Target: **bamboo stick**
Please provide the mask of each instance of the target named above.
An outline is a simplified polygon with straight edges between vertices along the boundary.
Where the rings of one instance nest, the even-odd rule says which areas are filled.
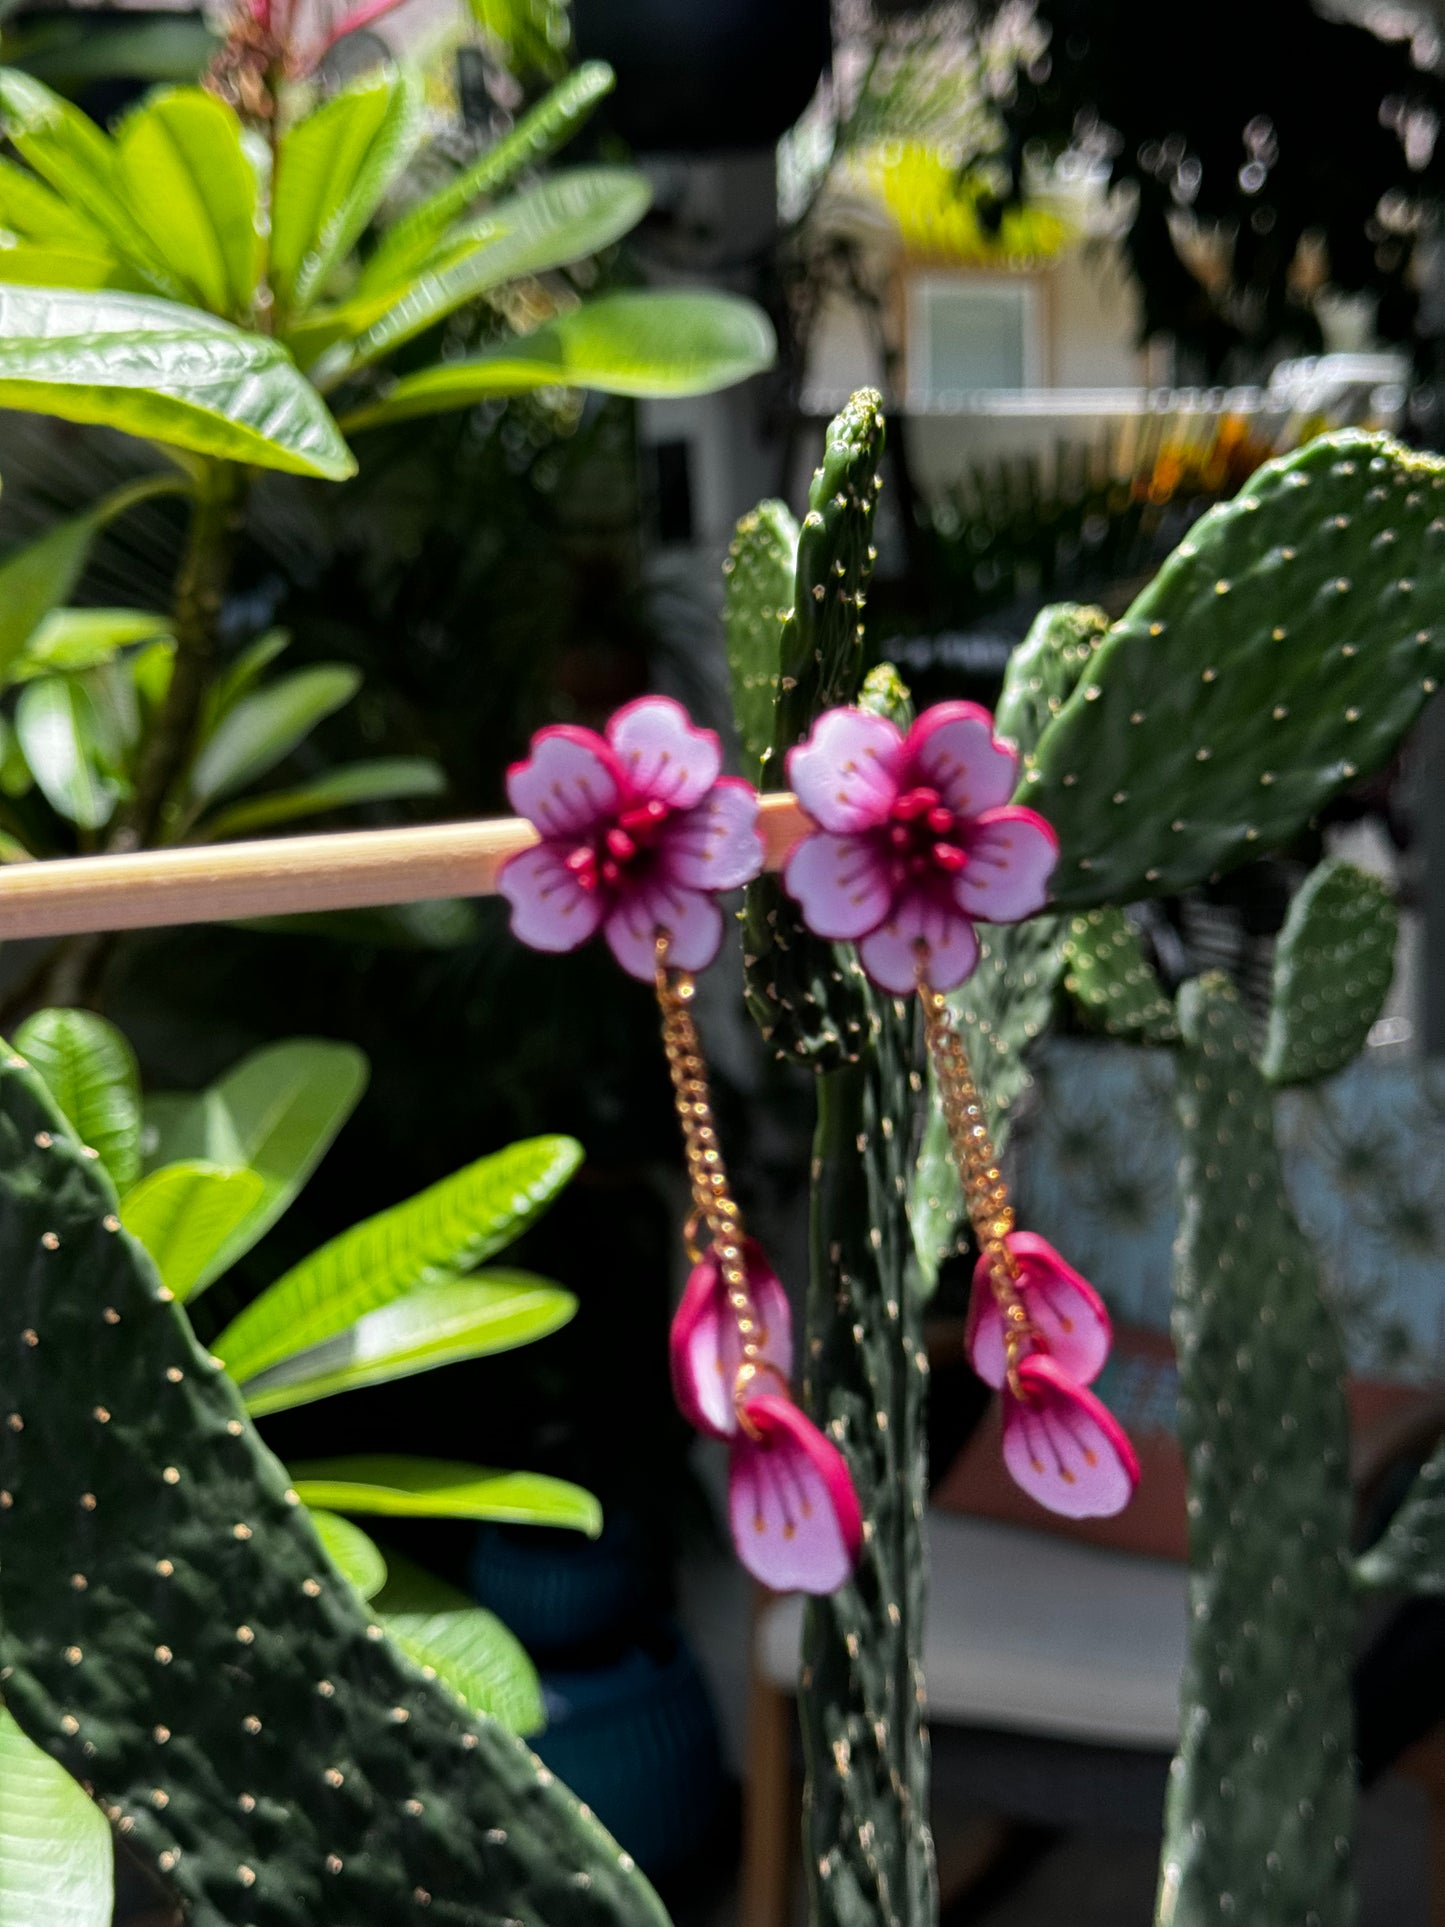
[[[0,870],[0,940],[159,927],[405,903],[444,897],[493,895],[503,861],[538,840],[530,824],[516,817],[431,826],[296,837],[9,865]],[[762,798],[760,824],[770,869],[777,869],[810,822],[793,795],[782,793]]]

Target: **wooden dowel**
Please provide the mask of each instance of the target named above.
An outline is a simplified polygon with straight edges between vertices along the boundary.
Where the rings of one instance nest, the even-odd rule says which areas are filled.
[[[179,925],[406,903],[437,898],[492,895],[504,860],[538,840],[533,828],[523,819],[507,818],[443,825],[277,839],[8,865],[0,870],[0,940]],[[810,822],[794,797],[784,793],[762,798],[760,823],[770,869],[777,869]]]

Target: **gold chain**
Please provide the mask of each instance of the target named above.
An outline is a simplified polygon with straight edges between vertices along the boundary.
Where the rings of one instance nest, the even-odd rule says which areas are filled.
[[[706,1065],[692,1013],[697,984],[689,971],[667,969],[668,938],[659,933],[655,974],[656,993],[662,1018],[662,1035],[683,1135],[695,1223],[705,1224],[737,1325],[743,1355],[733,1395],[740,1420],[751,1433],[743,1407],[743,1395],[760,1374],[772,1369],[761,1355],[767,1337],[747,1285],[741,1214],[733,1197],[715,1125]]]
[[[1037,1338],[1018,1287],[1018,1264],[1006,1241],[1016,1222],[988,1126],[986,1110],[976,1087],[964,1044],[944,995],[920,980],[919,995],[923,1010],[926,1041],[935,1070],[949,1139],[978,1247],[987,1259],[989,1280],[1004,1319],[1008,1370],[1012,1378],[1025,1345]]]

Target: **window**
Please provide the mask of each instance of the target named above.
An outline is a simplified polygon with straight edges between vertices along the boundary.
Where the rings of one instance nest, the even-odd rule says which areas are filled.
[[[1040,292],[1033,280],[1012,276],[955,275],[915,276],[909,288],[909,386],[912,398],[921,403],[980,390],[1023,390],[1037,385],[1041,379]]]

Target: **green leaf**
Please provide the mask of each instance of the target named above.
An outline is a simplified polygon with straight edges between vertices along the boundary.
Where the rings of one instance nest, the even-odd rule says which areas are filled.
[[[446,789],[446,776],[439,766],[427,758],[396,758],[354,763],[329,772],[298,787],[246,799],[205,819],[198,832],[201,839],[216,841],[253,834],[296,819],[368,803],[439,794]]]
[[[15,684],[63,672],[80,672],[110,661],[120,650],[138,643],[169,636],[168,618],[146,611],[126,609],[56,608],[42,619],[9,669],[8,681]]]
[[[575,1528],[595,1537],[602,1529],[601,1507],[593,1496],[574,1484],[533,1473],[499,1471],[461,1463],[403,1456],[367,1455],[294,1466],[293,1485],[305,1504],[366,1516],[444,1517]]]
[[[528,335],[476,357],[443,363],[400,378],[382,398],[346,416],[348,428],[361,428],[472,405],[481,400],[549,386],[569,386],[634,397],[685,396],[725,388],[772,365],[777,343],[768,318],[750,301],[724,294],[656,291],[610,295],[581,305]]]
[[[16,733],[29,768],[51,808],[83,829],[97,829],[107,823],[125,787],[105,766],[102,723],[92,696],[76,678],[53,677],[27,684],[20,697],[15,716]]]
[[[548,1136],[523,1141],[473,1163],[412,1198],[349,1229],[292,1268],[239,1315],[214,1343],[237,1381],[246,1383],[285,1358],[344,1332],[360,1318],[434,1278],[435,1272],[465,1269],[485,1261],[527,1228],[566,1184],[582,1160],[581,1146],[568,1137]]]
[[[109,251],[104,232],[34,175],[8,160],[0,159],[0,229],[46,248],[53,248],[85,255],[106,255]]]
[[[202,1160],[221,1166],[249,1168],[264,1180],[264,1193],[195,1281],[193,1297],[244,1255],[288,1208],[359,1101],[367,1080],[367,1060],[355,1047],[326,1040],[301,1038],[279,1042],[250,1054],[207,1090],[194,1097],[151,1100],[146,1119],[159,1138],[152,1168],[179,1160]]]
[[[138,274],[118,263],[112,256],[83,250],[0,241],[0,282],[42,287],[63,287],[73,289],[127,289],[144,292],[146,284]]]
[[[380,1550],[366,1533],[352,1522],[331,1511],[313,1509],[310,1520],[329,1558],[347,1580],[365,1599],[370,1600],[386,1585],[388,1574],[387,1562]]]
[[[303,311],[360,236],[373,213],[414,152],[422,132],[422,95],[419,81],[407,72],[375,72],[338,94],[290,130],[280,141],[273,189],[270,277],[279,308],[287,314]]]
[[[141,1108],[138,1069],[128,1041],[114,1026],[87,1010],[56,1008],[40,1010],[25,1020],[14,1033],[14,1045],[39,1073],[83,1145],[92,1147],[121,1195],[133,1187],[140,1173]]]
[[[24,159],[50,185],[85,226],[103,235],[110,249],[137,268],[155,290],[171,298],[184,299],[186,290],[127,207],[114,144],[84,113],[32,77],[12,68],[0,68],[0,126]]]
[[[351,700],[361,685],[361,672],[350,665],[317,665],[280,678],[242,699],[225,715],[199,753],[191,773],[189,787],[196,800],[206,803],[240,789],[284,759],[322,720]]]
[[[119,182],[127,205],[157,253],[186,294],[211,311],[238,319],[249,312],[262,266],[262,238],[257,173],[245,149],[241,122],[232,108],[201,87],[179,87],[155,91],[123,121],[116,138]]]
[[[174,303],[121,293],[0,286],[0,405],[113,428],[197,454],[339,481],[354,473],[356,465],[325,405],[279,343]]]
[[[62,1767],[26,1737],[7,1710],[0,1708],[0,1921],[7,1927],[110,1927],[113,1909],[113,1848],[109,1826],[103,1814]]]
[[[538,1340],[570,1321],[577,1308],[572,1295],[528,1273],[497,1271],[421,1284],[383,1308],[363,1315],[342,1334],[292,1356],[242,1384],[242,1394],[251,1415],[259,1417],[361,1387],[383,1383],[449,1364],[510,1349]]]
[[[119,488],[82,514],[54,525],[37,539],[12,551],[0,561],[0,678],[25,646],[48,613],[71,594],[81,576],[94,538],[103,526],[142,501],[179,490],[179,481],[169,476],[150,478]],[[150,635],[167,627],[162,618],[151,618]]]
[[[329,380],[384,355],[478,295],[525,276],[538,274],[598,252],[634,227],[650,204],[651,190],[644,178],[629,169],[597,168],[557,173],[483,215],[472,225],[446,237],[439,248],[398,291],[396,305],[332,361],[330,357],[317,369],[318,379]]]
[[[267,631],[250,643],[220,672],[207,695],[201,739],[208,738],[221,718],[258,684],[266,668],[284,652],[291,640],[289,632],[280,628]]]
[[[493,1614],[478,1607],[439,1612],[383,1614],[383,1629],[415,1662],[452,1689],[472,1712],[498,1721],[510,1731],[524,1735],[535,1734],[546,1724],[541,1687],[535,1666],[514,1634]]]
[[[200,1161],[182,1161],[153,1171],[121,1199],[120,1214],[124,1226],[147,1248],[164,1282],[180,1301],[195,1295],[201,1280],[216,1275],[216,1259],[263,1199],[266,1184],[260,1174],[245,1167],[227,1168]]]
[[[420,265],[451,223],[481,197],[495,193],[526,167],[538,165],[569,140],[615,83],[614,71],[602,61],[589,61],[582,64],[529,111],[509,134],[456,174],[452,180],[411,208],[389,228],[364,267],[359,286],[390,288]]]

